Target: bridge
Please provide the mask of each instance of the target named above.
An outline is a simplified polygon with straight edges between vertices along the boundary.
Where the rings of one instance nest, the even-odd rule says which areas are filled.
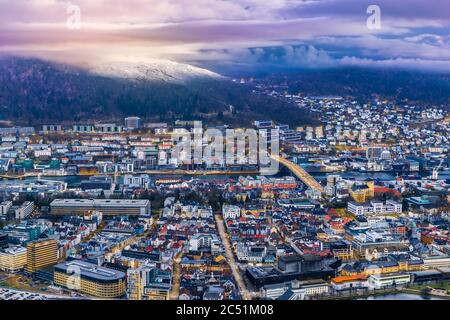
[[[288,168],[291,172],[305,184],[310,188],[314,190],[319,192],[324,193],[324,189],[320,183],[316,180],[300,166],[282,157],[275,155],[271,155],[271,158]]]

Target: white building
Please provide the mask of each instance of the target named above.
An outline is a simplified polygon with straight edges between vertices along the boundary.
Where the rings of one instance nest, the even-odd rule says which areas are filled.
[[[268,284],[261,287],[260,292],[262,297],[275,300],[276,299],[285,293],[289,288],[289,284],[287,283],[279,283],[277,284]]]
[[[26,218],[33,212],[34,208],[34,202],[26,201],[28,202],[24,202],[20,207],[15,210],[15,218],[21,220]]]
[[[368,282],[369,286],[372,287],[376,289],[381,289],[386,287],[397,286],[402,286],[407,284],[410,283],[411,279],[411,275],[407,273],[397,273],[393,274],[374,274],[369,277]]]
[[[234,220],[239,218],[241,213],[241,209],[239,206],[233,205],[225,205],[224,203],[222,210],[223,218],[226,219],[230,219]]]
[[[389,200],[384,203],[380,201],[376,201],[372,200],[372,201],[364,203],[348,202],[347,210],[351,213],[355,215],[379,214],[400,213],[402,212],[402,204],[392,200]]]
[[[123,184],[128,187],[139,187],[148,188],[149,184],[151,180],[149,176],[150,175],[143,174],[138,176],[129,175],[125,175]]]
[[[12,201],[5,201],[0,204],[0,216],[8,215],[7,214],[12,205]]]
[[[50,157],[52,154],[51,149],[48,149],[44,150],[35,150],[34,152],[34,156],[37,157]]]
[[[247,244],[243,243],[238,243],[236,251],[236,255],[239,261],[251,263],[262,263],[267,254],[267,248],[264,246],[248,246]]]
[[[189,250],[192,251],[197,251],[202,249],[207,250],[209,250],[213,252],[217,252],[219,251],[221,246],[221,242],[217,235],[213,234],[195,234],[189,241]]]
[[[307,296],[314,296],[326,294],[329,292],[329,285],[326,281],[322,280],[308,280],[302,281],[294,280],[291,284],[291,290],[295,293],[296,289],[302,292]]]

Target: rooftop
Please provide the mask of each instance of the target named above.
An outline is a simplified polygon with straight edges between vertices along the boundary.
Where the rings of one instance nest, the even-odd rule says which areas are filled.
[[[79,272],[80,276],[88,278],[95,280],[104,281],[112,281],[121,279],[125,278],[125,273],[112,269],[101,267],[94,264],[79,260],[73,260],[66,262],[62,263],[55,266],[55,271],[60,271],[67,273]]]

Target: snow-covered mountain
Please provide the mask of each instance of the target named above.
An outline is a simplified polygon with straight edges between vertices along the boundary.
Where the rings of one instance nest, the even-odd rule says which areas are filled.
[[[114,62],[101,64],[90,69],[90,72],[98,75],[110,78],[116,78],[139,81],[162,81],[172,83],[182,83],[190,80],[203,78],[212,79],[223,79],[224,77],[214,72],[187,64],[180,63],[168,60],[153,59],[143,62]]]
[[[104,64],[95,68],[91,67],[79,67],[41,60],[18,57],[0,57],[0,118],[13,120],[20,124],[41,124],[66,121],[86,122],[105,121],[115,121],[126,116],[135,115],[152,121],[156,119],[169,122],[175,119],[191,119],[200,120],[213,124],[226,124],[239,126],[250,125],[254,119],[273,119],[278,122],[297,125],[306,121],[308,116],[303,112],[298,112],[298,107],[272,97],[255,92],[252,86],[238,84],[213,72],[183,64],[164,61],[137,63],[120,63]],[[234,106],[232,114],[228,113],[230,104]]]

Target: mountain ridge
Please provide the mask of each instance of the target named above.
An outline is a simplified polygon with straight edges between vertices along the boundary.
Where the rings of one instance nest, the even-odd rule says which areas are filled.
[[[297,125],[316,122],[309,113],[301,112],[293,105],[281,100],[255,93],[253,88],[234,83],[230,79],[205,72],[213,77],[189,77],[180,81],[163,81],[145,80],[131,81],[125,77],[116,77],[94,74],[87,69],[35,59],[11,57],[3,57],[0,61],[0,120],[13,120],[18,123],[33,124],[41,124],[66,121],[74,122],[89,121],[104,121],[117,120],[130,115],[134,115],[159,121],[169,121],[177,119],[198,119],[214,124],[249,125],[253,120],[270,118],[280,122]]]
[[[190,65],[168,60],[156,59],[152,59],[144,62],[128,62],[120,61],[104,63],[101,64],[89,69],[88,71],[93,74],[109,78],[115,78],[136,81],[161,81],[179,83],[183,83],[190,80],[198,78],[224,79],[224,77],[217,73],[201,68]]]

